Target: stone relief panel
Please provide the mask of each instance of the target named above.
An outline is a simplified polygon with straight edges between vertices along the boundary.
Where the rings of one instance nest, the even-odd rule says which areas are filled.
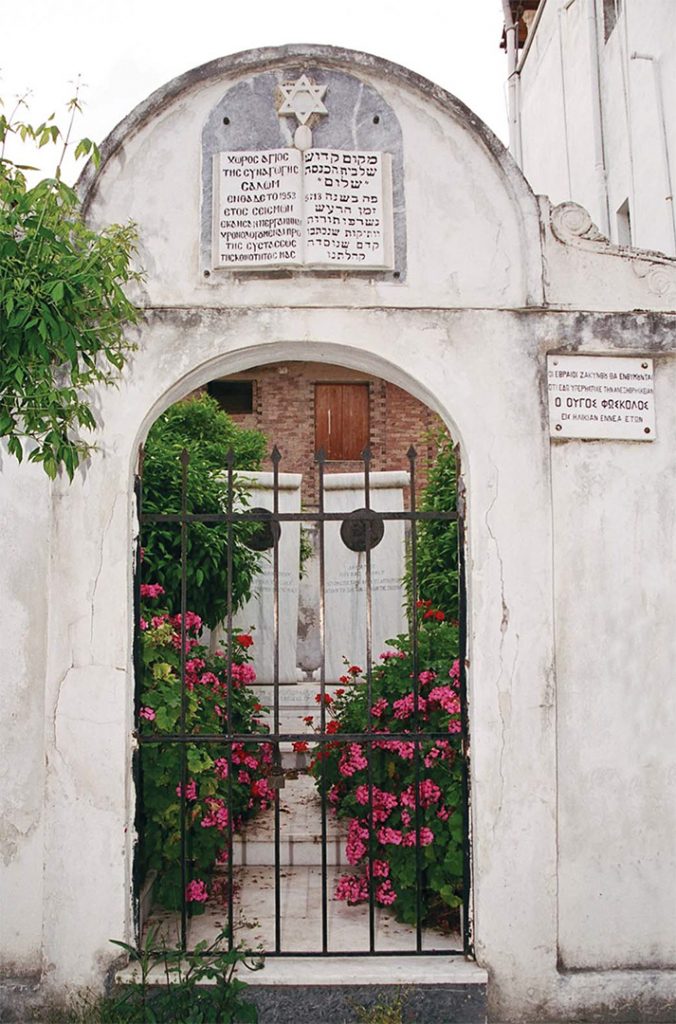
[[[273,266],[261,255],[259,269],[255,260],[241,261],[248,268],[268,272],[299,269],[335,273],[361,269],[388,279],[404,279],[406,270],[406,237],[402,131],[394,111],[374,88],[352,75],[332,69],[295,67],[255,74],[231,86],[210,113],[202,131],[201,272],[216,281],[221,273],[238,269],[236,228],[227,223],[225,229],[232,237],[215,242],[215,206],[222,207],[214,193],[215,172],[231,171],[233,187],[225,193],[241,200],[243,170],[264,181],[264,170],[271,183],[290,193],[288,214],[271,214],[288,220],[280,229],[286,231],[283,266]],[[270,176],[270,169],[283,168],[283,181]],[[279,155],[273,164],[266,158],[271,152]],[[212,272],[216,261],[227,269]],[[234,215],[236,201],[228,206]],[[220,246],[221,257],[213,260]],[[238,155],[248,166],[238,164]]]
[[[614,244],[604,236],[593,222],[590,214],[585,208],[574,202],[564,202],[550,209],[550,223],[553,235],[562,243],[592,252],[619,257],[627,261],[636,277],[643,283],[647,292],[661,300],[676,298],[676,261],[662,253]],[[645,304],[648,308],[654,303],[646,298]]]

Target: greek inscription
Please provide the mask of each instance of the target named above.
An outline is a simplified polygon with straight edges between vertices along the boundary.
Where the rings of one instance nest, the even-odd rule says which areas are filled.
[[[573,355],[575,356],[548,356],[548,385],[551,434],[558,438],[571,437],[644,441],[655,439],[655,415],[652,360],[634,357]]]
[[[215,201],[214,218],[214,261],[217,266],[228,267],[301,266],[318,267],[342,264],[360,268],[384,269],[391,266],[391,190],[389,158],[383,154],[334,150],[309,150],[304,153],[291,148],[269,151],[222,152],[214,158]]]

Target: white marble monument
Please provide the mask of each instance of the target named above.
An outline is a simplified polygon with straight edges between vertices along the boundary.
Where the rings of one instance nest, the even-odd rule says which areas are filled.
[[[296,663],[297,659],[296,650],[299,584],[300,526],[299,522],[282,522],[278,545],[279,595],[278,607],[279,623],[279,683],[295,683],[297,678]],[[264,684],[275,682],[274,663],[275,635],[274,602],[274,548],[262,553],[260,573],[254,579],[251,599],[234,615],[235,624],[245,629],[253,628],[254,645],[251,649],[257,681]],[[273,484],[274,474],[270,472],[248,472],[237,476],[239,480],[248,485],[248,507],[273,510],[274,502]],[[302,474],[278,473],[278,512],[283,513],[299,513],[300,507]]]
[[[367,607],[366,552],[349,550],[341,537],[341,521],[328,521],[325,527],[325,596],[326,682],[336,682],[345,671],[344,656],[353,665],[366,669],[367,641]],[[402,582],[405,570],[405,524],[401,521],[385,521],[382,540],[371,549],[371,603],[372,625],[371,650],[373,663],[377,661],[387,639],[407,629]],[[328,473],[324,478],[325,498],[325,511],[349,513],[365,507],[364,473]],[[403,492],[410,480],[407,472],[370,472],[370,507],[377,512],[401,511],[403,507]]]

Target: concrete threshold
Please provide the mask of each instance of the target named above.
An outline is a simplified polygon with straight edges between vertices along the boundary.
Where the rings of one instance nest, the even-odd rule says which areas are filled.
[[[242,966],[237,971],[238,977],[247,983],[246,998],[257,1005],[259,1024],[351,1024],[363,1019],[364,1007],[393,1006],[400,1002],[404,1021],[422,1024],[486,1024],[487,971],[462,957],[428,956],[421,955],[408,957],[298,957],[268,958],[260,970],[253,972]],[[117,974],[117,982],[124,985],[134,979],[134,971],[128,968]],[[154,967],[150,983],[161,984],[165,981],[160,967]]]
[[[463,957],[429,956],[422,954],[409,956],[319,957],[275,957],[267,959],[262,969],[252,973],[245,970],[240,975],[252,985],[290,985],[315,986],[338,985],[348,986],[371,985],[405,986],[410,985],[487,985],[487,971]]]

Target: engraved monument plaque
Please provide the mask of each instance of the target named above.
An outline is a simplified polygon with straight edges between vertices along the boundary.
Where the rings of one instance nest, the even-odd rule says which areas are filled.
[[[224,151],[213,155],[214,190],[213,261],[214,268],[242,270],[296,268],[306,269],[385,270],[393,268],[393,224],[391,159],[388,153],[311,148],[310,119],[328,113],[322,101],[326,87],[313,85],[304,75],[296,82],[283,86],[279,114],[296,117],[300,123],[294,135],[295,146],[271,150]]]

